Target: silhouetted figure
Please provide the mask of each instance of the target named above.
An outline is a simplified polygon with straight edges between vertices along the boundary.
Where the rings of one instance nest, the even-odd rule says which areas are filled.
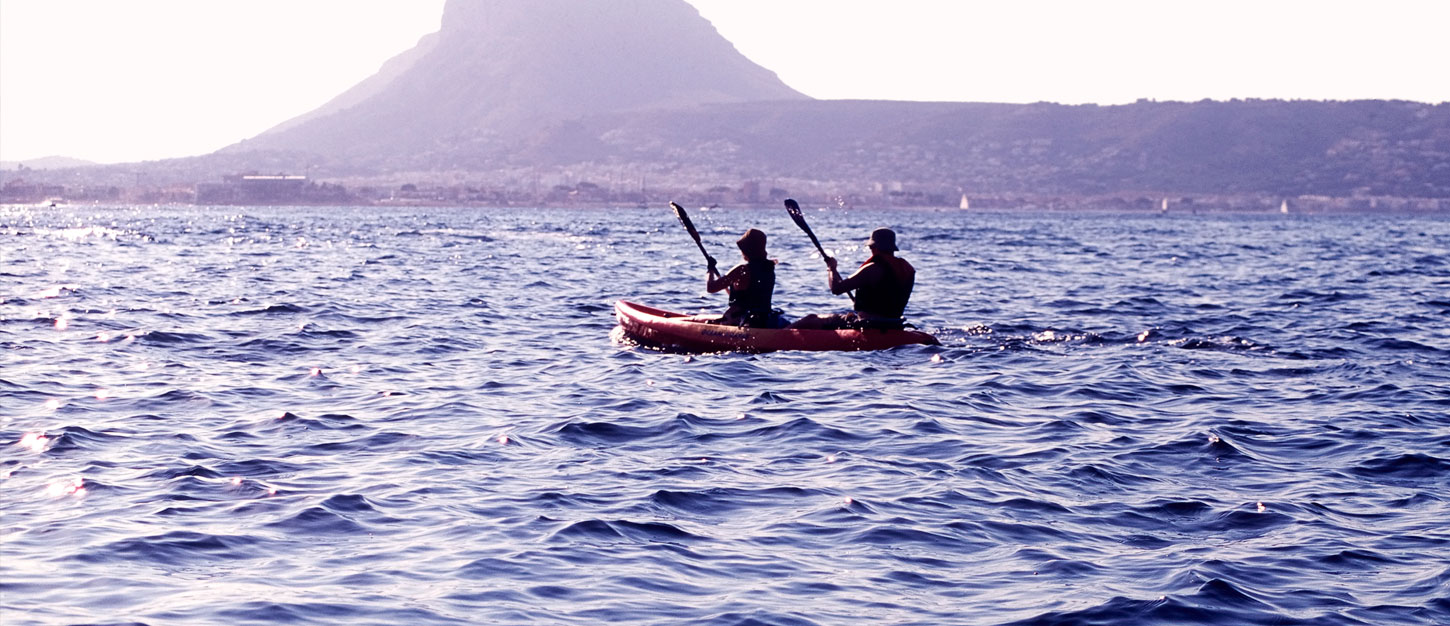
[[[895,232],[889,229],[879,228],[872,232],[867,242],[871,255],[852,276],[843,279],[837,270],[837,261],[832,257],[825,258],[828,269],[828,285],[833,295],[855,290],[854,311],[823,316],[808,315],[789,327],[800,329],[886,328],[900,328],[904,326],[903,314],[914,286],[915,270],[909,262],[895,256],[897,249]]]
[[[751,228],[736,242],[745,261],[722,276],[716,277],[716,267],[713,257],[709,261],[707,280],[707,290],[712,294],[724,289],[729,292],[729,306],[719,322],[725,324],[762,328],[777,328],[785,325],[780,318],[780,312],[772,308],[772,299],[775,282],[775,261],[767,258],[766,247],[767,236],[762,231]]]

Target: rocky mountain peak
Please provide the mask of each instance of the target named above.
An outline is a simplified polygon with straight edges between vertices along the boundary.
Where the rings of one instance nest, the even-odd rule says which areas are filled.
[[[448,0],[440,30],[385,65],[383,71],[318,109],[227,150],[284,149],[360,158],[380,151],[419,150],[508,136],[552,123],[595,114],[695,104],[808,99],[738,52],[685,0]]]

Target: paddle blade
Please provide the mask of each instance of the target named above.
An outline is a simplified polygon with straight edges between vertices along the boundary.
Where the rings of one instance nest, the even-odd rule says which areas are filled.
[[[698,243],[700,243],[700,235],[683,207],[672,201],[669,203],[673,211],[679,220],[684,226],[691,237]]]
[[[796,224],[809,238],[823,257],[827,256],[826,255],[819,242],[805,219],[797,202],[792,199],[785,199],[785,206],[792,219]]]
[[[802,218],[802,214],[801,209],[797,202],[793,199],[786,199],[784,202],[786,208],[788,212],[798,223]]]
[[[801,209],[797,202],[792,199],[786,199],[785,204],[787,211],[796,225],[808,234],[813,238],[815,237],[805,219]]]

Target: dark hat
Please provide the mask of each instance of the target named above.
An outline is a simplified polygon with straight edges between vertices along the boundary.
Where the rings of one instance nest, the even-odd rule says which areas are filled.
[[[884,251],[897,251],[895,231],[885,228],[878,228],[872,232],[867,242],[867,246],[873,246]]]
[[[747,230],[737,242],[737,245],[745,256],[752,259],[764,258],[766,255],[766,245],[767,237],[762,231],[752,228]]]

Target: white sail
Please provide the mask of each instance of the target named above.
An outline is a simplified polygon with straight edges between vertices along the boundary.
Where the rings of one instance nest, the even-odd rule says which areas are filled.
[[[970,208],[969,204],[969,200],[966,194],[963,194],[960,199],[959,208],[965,210]]]
[[[1289,214],[1289,209],[1287,203],[1287,198],[1281,202],[1280,212],[1283,214]]]

